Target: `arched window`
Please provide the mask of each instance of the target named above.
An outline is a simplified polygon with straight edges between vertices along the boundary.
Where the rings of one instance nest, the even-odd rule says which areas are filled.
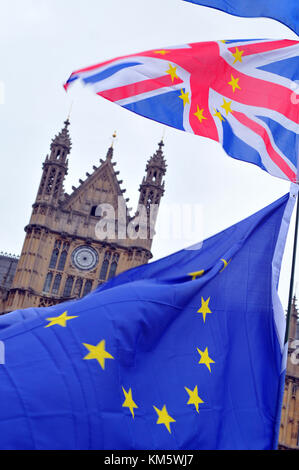
[[[65,284],[63,296],[66,297],[70,297],[72,292],[73,285],[74,279],[72,276],[69,276],[67,279]]]
[[[47,275],[44,286],[43,291],[45,293],[49,293],[50,291],[51,286],[53,277],[53,275],[50,271]]]
[[[67,257],[67,251],[63,251],[61,254],[58,265],[58,268],[56,268],[60,271],[63,271],[64,270]]]
[[[113,259],[112,261],[108,278],[108,280],[113,279],[111,278],[115,277],[116,272],[118,264],[119,259],[119,255],[120,254],[116,253],[113,255]]]
[[[53,250],[52,255],[49,266],[50,269],[55,269],[57,264],[58,254],[59,256],[59,251],[57,248]]]
[[[63,251],[68,251],[69,249],[69,242],[64,242],[63,245]]]
[[[92,281],[90,280],[86,280],[83,293],[83,297],[90,293],[92,289]]]
[[[108,250],[105,254],[103,262],[101,269],[100,276],[100,280],[106,280],[108,270],[111,257],[111,254]]]
[[[56,197],[58,196],[61,189],[61,184],[63,177],[62,172],[59,172],[57,176],[54,190],[54,197]]]
[[[47,184],[46,193],[49,194],[51,193],[56,174],[56,169],[54,168],[52,168],[49,175]]]
[[[52,293],[56,295],[58,294],[61,282],[62,276],[59,274],[58,273],[55,277],[52,289]]]
[[[83,280],[80,278],[79,277],[76,281],[74,289],[74,296],[76,296],[80,297],[81,295],[83,283]]]
[[[39,190],[39,194],[42,194],[44,189],[47,176],[47,170],[45,170],[45,171],[42,178]]]
[[[154,192],[152,191],[151,190],[148,196],[147,203],[146,205],[147,209],[150,209],[151,204],[155,203],[154,202]]]
[[[55,249],[56,249],[60,250],[61,246],[61,242],[62,244],[61,240],[56,240],[55,243]]]

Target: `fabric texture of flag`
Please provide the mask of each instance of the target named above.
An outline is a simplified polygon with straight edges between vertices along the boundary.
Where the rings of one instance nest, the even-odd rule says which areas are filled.
[[[178,47],[164,48],[118,58],[73,72],[65,86],[65,90],[78,79],[82,79],[85,84],[93,87],[97,94],[129,110],[172,127],[212,139],[221,143],[227,154],[234,158],[255,164],[273,175],[293,182],[297,181],[297,169],[299,121],[299,100],[296,93],[299,76],[299,42],[290,40],[223,40],[223,41],[188,44]]]
[[[277,290],[281,261],[295,194],[285,196],[250,217],[193,247],[147,265],[125,272],[99,288],[83,299],[45,308],[13,312],[0,318],[0,338],[5,350],[5,364],[0,366],[0,449],[270,449],[276,447],[279,425],[283,378],[285,321]]]
[[[236,16],[245,17],[266,17],[274,19],[284,24],[294,31],[299,36],[299,5],[298,0],[289,0],[285,1],[279,0],[235,0],[231,1],[225,0],[185,0],[185,1],[196,4],[217,9]]]

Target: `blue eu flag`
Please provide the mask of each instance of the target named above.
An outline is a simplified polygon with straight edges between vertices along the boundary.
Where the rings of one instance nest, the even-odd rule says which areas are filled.
[[[229,0],[184,0],[200,5],[215,8],[236,16],[245,17],[266,17],[274,19],[284,24],[293,30],[299,36],[299,5],[298,0],[239,0],[227,1]]]
[[[283,376],[283,355],[284,315],[277,296],[277,286],[283,249],[295,196],[286,195],[266,208],[198,245],[147,265],[125,272],[81,300],[45,308],[14,312],[0,318],[0,338],[5,350],[5,364],[0,367],[0,449],[11,449],[270,449],[276,446],[279,423]]]

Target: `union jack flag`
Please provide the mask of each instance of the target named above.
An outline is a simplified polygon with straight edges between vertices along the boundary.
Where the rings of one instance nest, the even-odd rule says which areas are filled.
[[[297,170],[299,122],[299,102],[296,92],[299,76],[299,42],[291,40],[227,40],[191,44],[154,50],[117,58],[73,72],[64,86],[66,90],[75,81],[81,78],[86,85],[93,86],[97,94],[138,114],[172,127],[212,139],[221,143],[227,154],[234,158],[252,163],[273,175],[297,183]]]

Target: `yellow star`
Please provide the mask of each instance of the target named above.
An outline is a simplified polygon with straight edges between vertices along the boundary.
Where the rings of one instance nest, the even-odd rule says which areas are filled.
[[[128,393],[122,386],[122,389],[125,396],[125,401],[122,406],[122,407],[126,407],[129,408],[134,420],[134,408],[138,408],[138,407],[133,400],[132,395],[132,389],[130,388]]]
[[[204,402],[198,395],[198,388],[196,385],[193,391],[192,391],[186,387],[185,388],[185,389],[189,395],[189,400],[187,403],[187,405],[194,405],[196,409],[197,413],[199,413],[199,404],[205,403]]]
[[[236,47],[236,49],[235,53],[232,53],[232,54],[235,59],[235,62],[234,60],[233,65],[237,62],[238,62],[238,61],[242,63],[242,56],[244,52],[243,50],[239,51],[238,47]]]
[[[239,83],[239,78],[234,78],[232,74],[231,75],[231,80],[228,84],[232,86],[233,92],[235,92],[236,88],[240,90],[241,90],[241,86],[240,88],[238,81]]]
[[[160,410],[154,406],[154,408],[158,415],[158,419],[156,424],[164,424],[169,432],[170,434],[171,432],[170,423],[175,422],[176,422],[168,413],[166,407],[166,405],[165,404],[162,410]]]
[[[200,277],[203,276],[203,275],[205,271],[203,270],[195,272],[189,274],[189,276],[192,276],[192,280],[195,280]]]
[[[67,316],[67,311],[61,315],[57,317],[53,318],[47,318],[46,321],[50,322],[45,328],[51,327],[55,325],[60,325],[58,326],[66,327],[67,325],[67,321],[72,319],[79,318],[76,316]]]
[[[205,301],[203,298],[201,299],[202,303],[201,308],[199,309],[197,313],[201,313],[203,314],[204,324],[205,322],[207,313],[212,313],[209,308],[210,297]]]
[[[84,346],[89,350],[89,354],[85,357],[84,356],[84,360],[89,360],[96,359],[99,363],[104,371],[105,367],[105,359],[114,359],[114,357],[108,353],[105,349],[105,340],[102,340],[99,344],[95,346],[83,343]]]
[[[170,53],[170,51],[162,50],[157,50],[153,52],[157,53],[155,54],[159,54],[164,55],[168,53]]]
[[[207,119],[204,115],[203,117],[203,113],[204,109],[199,109],[199,107],[197,104],[197,112],[193,114],[198,118],[198,119],[200,122],[201,124],[202,120],[206,120]]]
[[[224,266],[220,271],[221,274],[226,268],[231,261],[232,260],[231,258],[228,262],[224,259],[221,259],[222,263],[223,261]]]
[[[227,41],[225,40],[220,40],[220,43],[221,41],[224,45]]]
[[[169,70],[166,71],[166,73],[170,75],[173,83],[174,81],[174,79],[177,78],[177,79],[180,77],[178,77],[176,72],[177,68],[177,67],[172,66],[169,62]]]
[[[214,116],[219,118],[220,121],[225,121],[225,120],[221,114],[220,112],[215,110],[215,112]]]
[[[221,107],[226,111],[226,115],[230,114],[228,113],[231,112],[232,112],[231,105],[232,101],[228,101],[228,102],[223,98],[224,103],[223,104]]]
[[[184,92],[182,88],[181,93],[182,94],[178,97],[180,98],[183,100],[184,108],[186,104],[190,104],[189,97],[189,92]]]
[[[201,360],[200,358],[199,364],[204,364],[209,370],[211,373],[211,369],[210,364],[215,363],[215,361],[214,361],[209,357],[208,352],[208,348],[206,348],[204,352],[203,352],[197,348],[198,353],[201,355]]]

